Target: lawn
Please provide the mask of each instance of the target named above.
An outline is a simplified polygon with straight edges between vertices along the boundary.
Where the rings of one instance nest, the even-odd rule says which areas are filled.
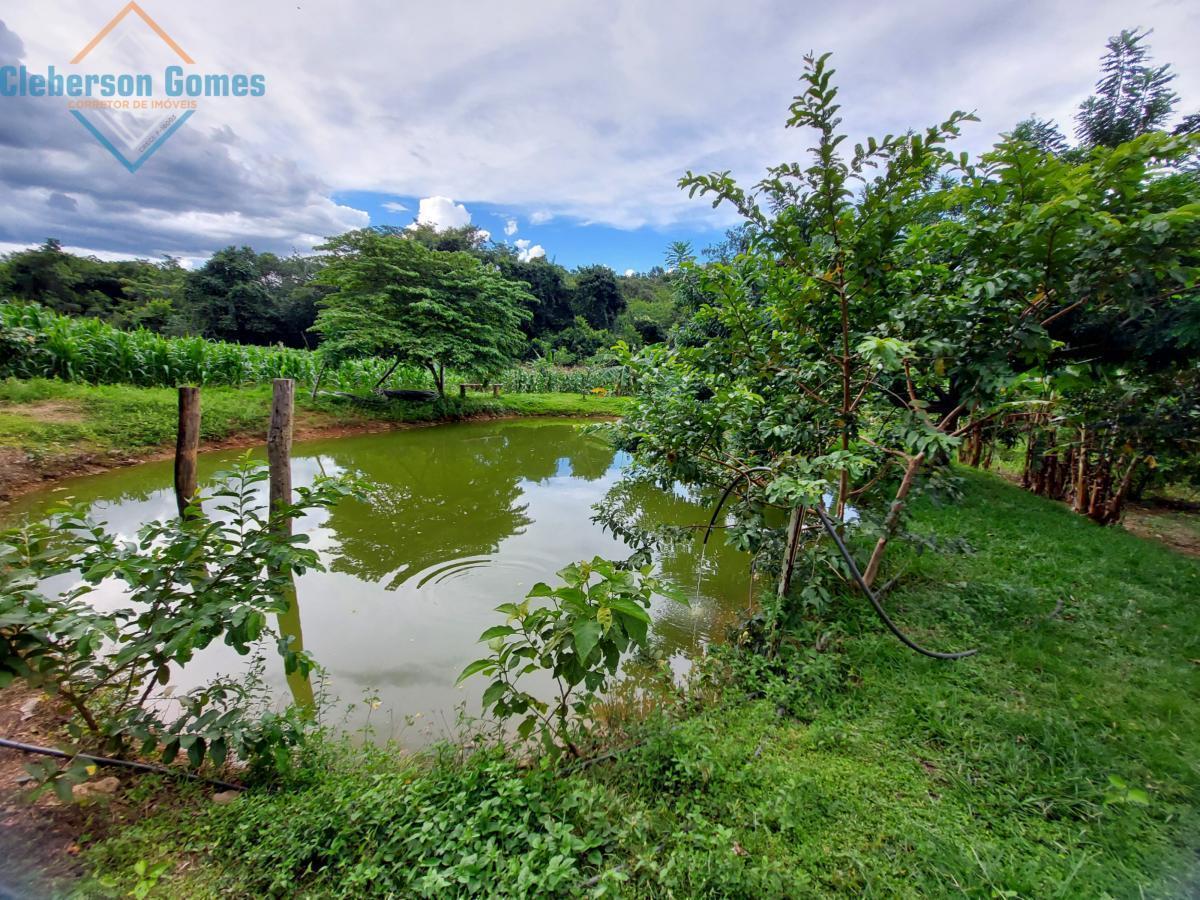
[[[0,380],[0,498],[25,476],[48,477],[71,474],[89,465],[119,463],[174,447],[178,400],[174,389],[107,385],[95,386],[43,379],[23,380]],[[629,398],[573,394],[480,394],[429,402],[401,402],[358,403],[342,398],[322,396],[312,401],[305,390],[297,393],[296,426],[298,435],[383,427],[392,424],[418,423],[484,416],[524,415],[619,416]],[[240,387],[209,386],[202,389],[202,442],[256,440],[266,434],[272,390],[269,385]]]
[[[964,497],[956,506],[918,503],[915,530],[939,536],[943,550],[897,553],[891,574],[904,573],[886,602],[902,624],[930,645],[949,649],[978,644],[980,655],[960,662],[939,662],[908,653],[850,596],[823,652],[802,647],[781,667],[720,653],[699,702],[622,727],[620,745],[633,745],[596,765],[556,772],[490,752],[405,758],[324,739],[315,741],[292,782],[276,792],[255,790],[222,807],[186,791],[149,816],[86,847],[84,856],[111,890],[134,888],[149,870],[164,896],[550,894],[610,893],[631,896],[867,896],[1090,897],[1187,896],[1195,889],[1200,821],[1200,562],[1116,529],[1105,529],[987,474],[963,471]]]

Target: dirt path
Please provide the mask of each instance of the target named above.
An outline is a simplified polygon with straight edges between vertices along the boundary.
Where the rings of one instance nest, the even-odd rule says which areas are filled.
[[[124,814],[117,801],[105,809],[75,805],[65,806],[49,791],[31,803],[29,799],[31,781],[24,767],[30,756],[7,748],[0,748],[0,897],[50,897],[60,892],[55,887],[75,880],[85,873],[78,861],[78,837]],[[0,693],[0,737],[43,746],[55,744],[64,719],[52,702],[35,691],[14,684]],[[102,821],[96,822],[96,812],[102,812]]]

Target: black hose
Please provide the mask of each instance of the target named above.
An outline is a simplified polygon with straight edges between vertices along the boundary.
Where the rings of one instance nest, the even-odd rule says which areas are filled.
[[[878,599],[865,582],[853,558],[831,520],[820,505],[813,506],[825,529],[837,546],[855,581],[867,596],[877,615],[884,624],[903,644],[919,654],[936,659],[951,660],[969,657],[979,653],[978,648],[950,653],[930,650],[918,644],[901,631],[887,613]],[[757,466],[738,473],[725,489],[720,498],[704,534],[703,543],[706,544],[723,506],[739,480],[745,479],[747,484],[751,485],[750,473],[758,471],[771,473],[773,469],[763,466]]]
[[[138,762],[98,756],[84,753],[71,754],[65,751],[28,744],[0,737],[0,747],[11,749],[27,753],[44,755],[61,759],[82,759],[100,765],[112,767],[120,767],[178,778],[210,785],[226,790],[245,791],[245,787],[164,767]]]
[[[888,615],[879,601],[864,580],[853,558],[835,527],[821,506],[817,505],[813,507],[830,537],[834,540],[855,581],[867,596],[878,616],[888,629],[905,645],[919,654],[936,659],[951,660],[973,656],[978,653],[978,648],[949,653],[930,650],[918,644],[901,631]]]

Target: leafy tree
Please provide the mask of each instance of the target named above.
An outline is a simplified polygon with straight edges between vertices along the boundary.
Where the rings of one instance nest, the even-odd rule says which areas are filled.
[[[270,295],[260,257],[252,248],[245,246],[238,248],[231,246],[218,251],[199,269],[189,274],[184,294],[185,307],[193,325],[203,336],[220,340],[248,343],[259,342],[273,333],[275,323],[271,311]]]
[[[1198,353],[1200,346],[1200,305],[1197,301],[1197,276],[1200,270],[1200,183],[1178,171],[1200,144],[1200,139],[1154,132],[1112,149],[1100,147],[1078,161],[1048,157],[1026,144],[1004,142],[982,160],[978,180],[958,195],[960,214],[929,234],[931,254],[955,261],[939,292],[984,293],[990,306],[1044,319],[1041,335],[1028,334],[1024,358],[996,361],[996,352],[980,345],[971,357],[959,356],[956,365],[988,370],[1000,364],[1025,375],[1024,395],[1038,402],[1021,412],[981,411],[968,435],[967,462],[979,465],[991,441],[1022,441],[1027,448],[1023,480],[1034,491],[1070,502],[1076,510],[1104,523],[1116,521],[1140,471],[1170,468],[1194,452],[1186,443],[1200,416]]]
[[[447,252],[463,252],[478,253],[482,251],[489,240],[487,234],[476,225],[467,225],[456,228],[438,229],[435,225],[415,222],[403,229],[398,229],[390,226],[382,229],[385,233],[393,233],[402,235],[418,242],[432,250]]]
[[[430,372],[440,395],[444,395],[446,368],[483,375],[495,373],[510,363],[520,352],[525,340],[520,327],[528,317],[527,306],[535,301],[529,293],[468,253],[432,251],[418,240],[366,228],[340,236],[319,248],[330,256],[317,281],[333,290],[319,301],[320,310],[314,329],[326,339],[328,352],[335,357],[378,356],[393,360],[393,365],[376,386],[382,385],[400,363],[418,365]]]
[[[61,312],[80,314],[85,311],[75,290],[79,279],[74,262],[77,258],[63,251],[59,241],[50,237],[39,248],[10,254],[5,258],[2,279],[4,290],[19,298],[41,303]]]
[[[1169,64],[1151,66],[1148,48],[1143,43],[1151,31],[1125,30],[1108,40],[1106,54],[1102,59],[1102,75],[1096,86],[1095,94],[1082,103],[1076,118],[1078,138],[1085,149],[1100,146],[1113,147],[1161,127],[1170,115],[1178,99],[1170,85],[1176,76]]]
[[[672,348],[656,346],[626,357],[640,383],[635,407],[618,427],[625,447],[634,453],[638,472],[665,484],[677,480],[716,497],[729,490],[734,518],[725,532],[734,545],[759,553],[779,574],[779,596],[786,597],[801,554],[814,554],[814,572],[830,570],[815,561],[832,553],[829,545],[813,540],[814,507],[825,509],[844,526],[852,505],[860,508],[855,533],[873,535],[878,544],[864,575],[872,583],[914,483],[956,444],[958,409],[940,409],[934,388],[947,382],[946,369],[935,360],[954,351],[907,325],[923,306],[935,301],[916,288],[921,274],[906,259],[907,241],[937,216],[931,194],[944,167],[965,165],[944,148],[968,116],[960,112],[924,132],[868,140],[846,157],[827,57],[807,58],[802,93],[794,99],[788,125],[816,130],[811,162],[776,165],[751,189],[742,189],[725,173],[684,176],[680,186],[732,205],[746,221],[747,252],[702,266],[684,261],[681,269],[701,301],[694,322],[705,339]],[[825,589],[819,576],[805,585],[805,601],[820,608]],[[771,507],[783,510],[787,528],[769,527]],[[887,494],[895,513],[873,514]],[[640,541],[657,539],[654,534],[626,534]]]
[[[607,330],[594,328],[584,316],[576,316],[572,325],[564,329],[554,336],[554,348],[567,350],[573,361],[583,361],[601,351],[613,346],[617,341],[617,336]]]
[[[541,258],[525,261],[520,260],[513,249],[499,249],[492,256],[501,273],[509,280],[525,284],[533,301],[529,307],[530,315],[524,326],[526,334],[532,338],[543,337],[560,331],[573,321],[570,290],[566,283],[565,270],[560,266]]]
[[[1026,142],[1036,147],[1045,153],[1057,155],[1064,153],[1069,149],[1068,141],[1056,123],[1050,119],[1039,119],[1032,115],[1015,125],[1010,136],[1012,140]]]
[[[607,329],[613,326],[617,317],[625,307],[625,300],[622,294],[614,272],[606,266],[596,265],[576,269],[572,305],[576,315],[582,315],[594,328]]]

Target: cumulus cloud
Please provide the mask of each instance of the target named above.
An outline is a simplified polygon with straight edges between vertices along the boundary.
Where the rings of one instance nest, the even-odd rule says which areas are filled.
[[[534,225],[539,225],[551,221],[554,217],[553,213],[547,210],[540,209],[534,211],[530,216],[530,223]]]
[[[416,224],[432,226],[436,230],[441,231],[454,228],[459,228],[471,224],[471,215],[464,205],[455,203],[451,198],[443,196],[423,197],[419,202],[419,208],[416,220]]]
[[[530,241],[523,240],[515,242],[518,248],[518,259],[523,262],[528,262],[537,258],[543,258],[547,255],[544,249],[541,245],[530,245]]]
[[[630,268],[625,270],[624,275],[627,277],[633,277],[636,273],[634,269]]]
[[[408,211],[408,207],[402,203],[395,201],[388,201],[381,204],[384,209],[394,213],[400,213]]]
[[[513,218],[508,218],[505,224],[504,231],[505,235],[510,236],[516,234],[519,229],[518,222]]]

